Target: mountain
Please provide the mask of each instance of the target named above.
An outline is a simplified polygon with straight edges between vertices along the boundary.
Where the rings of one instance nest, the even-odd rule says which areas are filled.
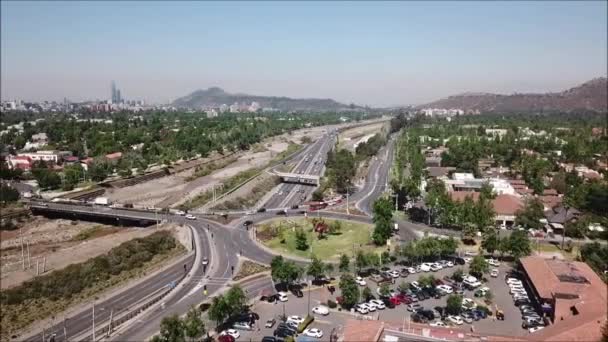
[[[243,94],[235,94],[229,93],[218,87],[212,87],[205,90],[198,90],[186,96],[177,99],[173,102],[173,106],[183,108],[218,107],[223,104],[230,105],[237,103],[241,105],[249,105],[253,102],[257,102],[262,108],[272,108],[284,111],[329,111],[352,110],[362,109],[362,107],[351,105],[342,104],[331,99],[319,99],[311,98],[297,99],[286,97],[262,96]]]
[[[584,110],[600,112],[608,112],[608,82],[606,77],[593,79],[578,86],[558,93],[550,93],[538,94],[534,93],[505,95],[485,93],[467,93],[453,96],[423,105],[417,108],[443,108],[447,109],[454,108],[467,111],[494,112],[526,112],[557,111],[568,112],[578,110]]]

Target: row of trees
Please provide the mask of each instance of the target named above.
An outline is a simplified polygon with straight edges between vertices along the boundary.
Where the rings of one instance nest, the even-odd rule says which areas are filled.
[[[373,220],[375,227],[373,232],[372,237],[373,242],[377,245],[385,245],[387,241],[392,235],[393,213],[393,204],[390,199],[385,197],[381,197],[374,202],[373,207]]]
[[[526,231],[517,230],[512,232],[508,237],[499,237],[495,230],[489,230],[484,233],[481,247],[489,253],[493,254],[497,251],[503,256],[507,254],[511,255],[515,260],[531,254],[532,250],[532,244],[528,234]]]
[[[443,257],[455,255],[458,247],[458,241],[451,237],[447,238],[431,237],[424,237],[418,240],[410,241],[401,245],[399,249],[395,250],[396,256],[403,258],[410,263],[418,263],[422,261],[435,261]]]
[[[200,310],[193,306],[187,313],[185,317],[181,318],[176,314],[162,318],[159,335],[155,335],[151,340],[153,342],[177,342],[196,341],[207,332],[202,318]]]
[[[247,298],[244,291],[238,285],[230,288],[225,294],[214,297],[208,312],[209,318],[217,323],[215,324],[219,326],[230,318],[245,312],[247,302]]]

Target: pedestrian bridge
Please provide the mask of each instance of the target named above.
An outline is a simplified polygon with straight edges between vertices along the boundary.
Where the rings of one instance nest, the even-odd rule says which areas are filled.
[[[310,175],[294,173],[288,173],[276,172],[276,175],[280,177],[283,182],[290,183],[295,183],[307,185],[313,185],[317,186],[319,183],[320,177],[315,175]]]

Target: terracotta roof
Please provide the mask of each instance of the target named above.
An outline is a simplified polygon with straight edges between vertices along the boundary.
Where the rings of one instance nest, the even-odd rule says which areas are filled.
[[[476,192],[466,191],[453,191],[449,193],[449,194],[452,200],[456,202],[464,202],[466,197],[468,197],[472,198],[475,203],[478,200],[480,193]]]
[[[359,320],[349,319],[346,323],[344,329],[344,341],[363,341],[376,342],[379,340],[383,330],[384,330],[384,322],[375,320]]]
[[[434,177],[435,178],[443,176],[445,176],[451,171],[456,169],[453,167],[427,167],[427,170],[430,177]]]
[[[545,341],[577,341],[598,340],[600,333],[599,328],[608,314],[607,286],[599,277],[586,263],[547,259],[531,256],[520,259],[522,265],[540,297],[550,301],[555,301],[554,314],[555,319],[554,324],[530,336]],[[573,308],[577,310],[577,314],[573,313]]]
[[[553,195],[557,196],[558,194],[557,190],[553,189],[544,189],[543,194],[544,195]]]
[[[540,199],[543,204],[547,207],[549,208],[553,208],[559,205],[563,202],[563,198],[558,196],[541,196]]]
[[[519,197],[512,195],[502,194],[497,196],[492,202],[496,214],[501,215],[514,215],[519,210],[523,208],[523,202]]]
[[[120,159],[122,157],[122,153],[120,152],[114,152],[116,153],[107,154],[105,157],[108,159]]]
[[[512,179],[514,180],[509,180],[509,183],[512,185],[517,184],[526,185],[525,180],[519,179]]]

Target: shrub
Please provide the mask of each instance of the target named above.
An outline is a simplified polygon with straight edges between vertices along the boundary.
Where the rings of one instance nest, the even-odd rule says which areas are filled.
[[[314,316],[308,315],[307,316],[303,322],[298,326],[298,333],[302,333],[307,327],[309,325],[314,321]]]
[[[328,307],[333,309],[337,307],[337,303],[331,300],[329,300],[328,299],[327,304]]]

